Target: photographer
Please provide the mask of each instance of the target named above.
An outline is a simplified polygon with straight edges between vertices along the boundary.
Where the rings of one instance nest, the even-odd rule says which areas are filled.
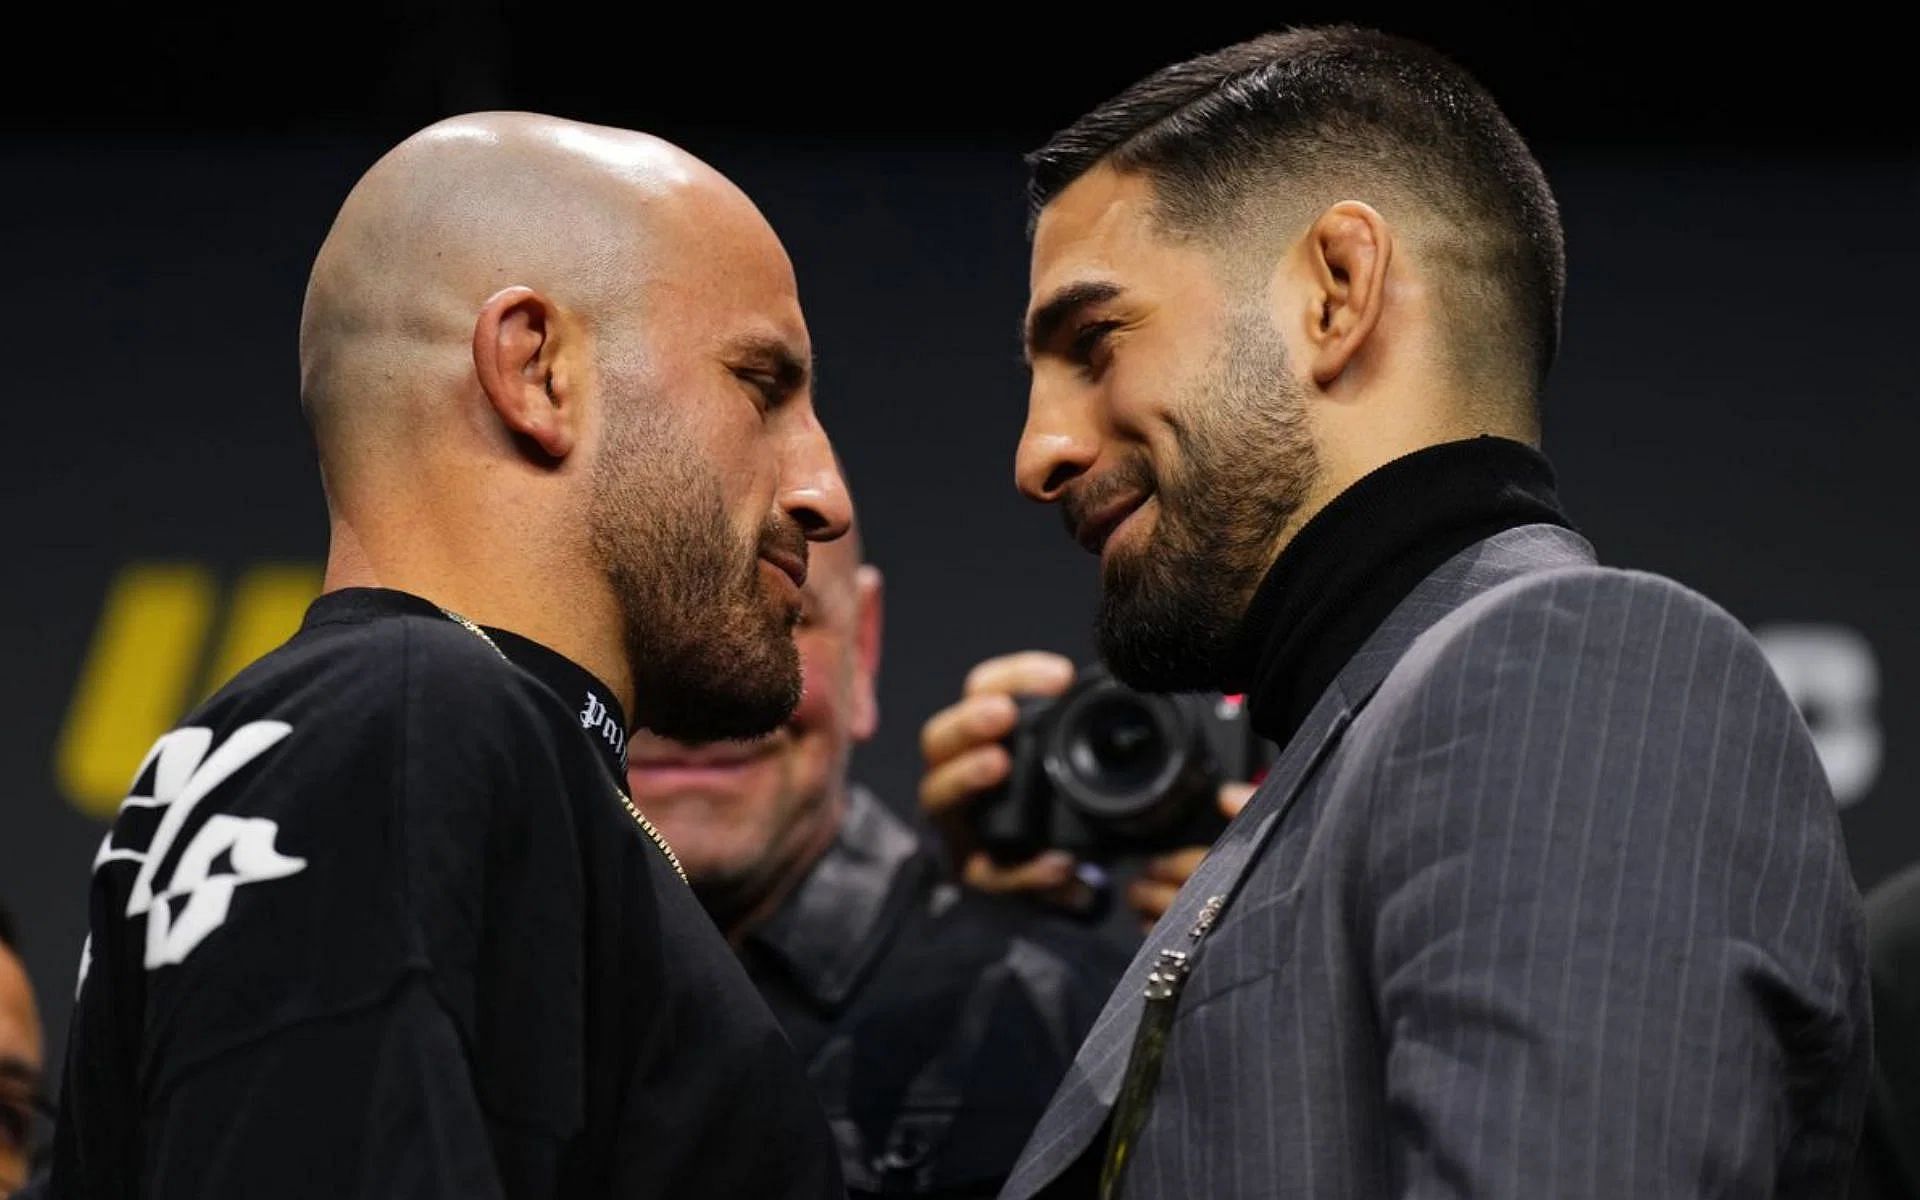
[[[1087,926],[1014,899],[952,885],[935,850],[879,799],[849,779],[849,754],[877,728],[875,685],[881,650],[882,580],[851,536],[814,550],[796,634],[805,681],[802,700],[782,729],[755,741],[689,746],[642,732],[630,743],[628,779],[634,799],[674,845],[704,907],[721,928],[796,1049],[834,1128],[847,1183],[855,1194],[985,1197],[997,1191],[1118,975],[1125,959]]]

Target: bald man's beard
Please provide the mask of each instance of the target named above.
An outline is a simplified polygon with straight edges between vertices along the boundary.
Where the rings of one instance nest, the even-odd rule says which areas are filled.
[[[800,699],[802,669],[792,635],[799,608],[771,597],[761,582],[759,563],[763,543],[805,556],[806,539],[792,519],[770,518],[751,542],[740,539],[729,520],[720,483],[688,440],[664,419],[634,416],[611,433],[595,465],[595,499],[590,520],[591,546],[620,604],[625,646],[635,683],[635,722],[663,736],[686,743],[749,738],[771,732],[787,719]]]
[[[1204,373],[1176,406],[1185,419],[1174,429],[1181,460],[1156,470],[1144,457],[1128,460],[1092,493],[1062,507],[1072,530],[1077,515],[1108,495],[1139,493],[1157,497],[1158,516],[1143,545],[1114,548],[1104,565],[1096,632],[1101,657],[1117,677],[1137,689],[1164,692],[1213,690],[1233,671],[1231,656],[1246,608],[1269,567],[1276,537],[1309,496],[1321,470],[1306,422],[1302,391],[1292,375],[1283,344],[1258,309],[1238,315]]]

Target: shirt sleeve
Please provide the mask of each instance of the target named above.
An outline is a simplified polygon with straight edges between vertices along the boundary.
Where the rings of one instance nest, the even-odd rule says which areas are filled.
[[[461,639],[425,647],[388,637],[306,683],[306,696],[248,695],[179,732],[181,766],[160,755],[152,800],[122,816],[96,880],[92,964],[76,1012],[54,1179],[57,1196],[556,1197],[561,1148],[579,1127],[581,908],[553,743],[533,689]]]
[[[487,1200],[505,1195],[494,1158],[493,1141],[516,1131],[491,1129],[472,1087],[470,1064],[452,1022],[421,977],[414,977],[372,1008],[284,1028],[200,1065],[170,1088],[146,1123],[140,1196],[156,1200],[214,1200],[257,1196],[415,1200]]]

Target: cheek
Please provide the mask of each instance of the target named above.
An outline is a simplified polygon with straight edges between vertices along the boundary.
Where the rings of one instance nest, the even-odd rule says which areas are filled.
[[[1117,349],[1098,385],[1102,400],[1116,429],[1131,439],[1155,443],[1168,434],[1171,426],[1188,415],[1182,409],[1193,400],[1193,390],[1178,346],[1167,343],[1167,339],[1143,334]]]
[[[682,409],[692,453],[700,470],[710,475],[739,534],[756,534],[773,500],[776,455],[769,429],[741,383],[728,375],[681,395],[699,397],[699,402]]]
[[[817,726],[833,709],[833,681],[831,677],[831,646],[829,637],[804,628],[793,633],[793,644],[801,653],[801,702],[793,710],[793,725],[810,727]]]
[[[1161,415],[1158,402],[1162,397],[1158,389],[1152,386],[1149,373],[1143,368],[1127,364],[1111,370],[1099,389],[1099,403],[1108,413],[1117,431],[1136,439],[1142,437]]]
[[[800,628],[794,635],[802,669],[803,685],[802,695],[791,722],[796,726],[809,730],[830,726],[839,692],[836,666],[844,655],[840,639],[815,628]]]

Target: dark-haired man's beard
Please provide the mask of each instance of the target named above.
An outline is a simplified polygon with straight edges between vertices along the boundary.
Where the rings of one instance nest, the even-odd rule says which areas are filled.
[[[799,608],[767,592],[759,568],[761,546],[778,547],[805,559],[807,546],[802,530],[789,518],[771,517],[751,542],[741,539],[729,522],[719,482],[687,440],[663,421],[631,419],[609,437],[595,465],[595,501],[590,528],[592,547],[621,604],[626,648],[635,682],[635,722],[661,735],[687,744],[755,737],[777,728],[792,712],[800,697],[801,668],[792,635]]]
[[[1239,319],[1223,339],[1222,348],[1178,408],[1186,418],[1175,432],[1181,461],[1157,471],[1142,457],[1125,468],[1135,486],[1157,497],[1158,517],[1143,543],[1107,555],[1096,631],[1101,656],[1116,676],[1131,686],[1148,691],[1203,691],[1220,687],[1244,612],[1270,565],[1276,537],[1309,496],[1319,470],[1299,391],[1288,366],[1284,347],[1262,313],[1251,312]]]

